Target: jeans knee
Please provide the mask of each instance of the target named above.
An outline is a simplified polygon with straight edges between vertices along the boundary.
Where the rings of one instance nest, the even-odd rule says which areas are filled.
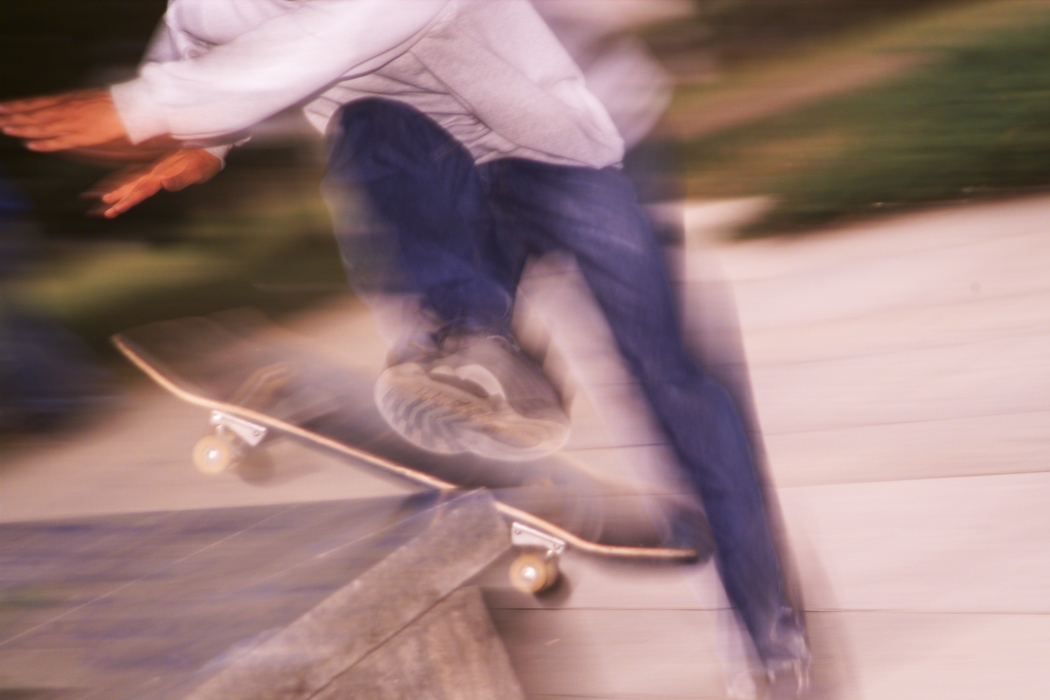
[[[329,172],[348,170],[352,167],[366,167],[386,161],[395,153],[403,155],[393,157],[399,160],[419,149],[418,140],[432,138],[429,132],[440,129],[428,117],[408,105],[385,99],[369,98],[352,102],[342,107],[332,121],[334,128],[330,134]]]
[[[451,168],[470,169],[475,166],[469,152],[436,122],[415,108],[403,103],[387,99],[369,98],[352,102],[344,106],[332,121],[336,126],[331,136],[328,171],[329,178],[348,182],[369,182],[391,177],[416,179],[438,183],[444,178],[442,171]]]
[[[387,99],[377,98],[365,98],[348,103],[340,108],[336,117],[333,121],[337,126],[343,138],[359,138],[373,136],[389,125],[416,118],[427,119],[421,112],[403,103]]]

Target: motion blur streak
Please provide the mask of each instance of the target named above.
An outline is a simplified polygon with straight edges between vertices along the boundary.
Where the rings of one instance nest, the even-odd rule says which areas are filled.
[[[788,554],[790,592],[803,603],[813,657],[809,698],[850,700],[1043,698],[1050,683],[1048,454],[1050,318],[1050,197],[1049,6],[1028,0],[533,0],[624,137],[626,163],[667,257],[687,346],[739,404],[772,502],[779,546]],[[26,152],[15,138],[0,145],[0,700],[183,700],[204,679],[229,667],[422,531],[445,497],[296,440],[274,439],[230,471],[212,477],[192,469],[192,447],[209,427],[209,414],[142,379],[108,344],[111,334],[175,319],[174,330],[207,318],[244,330],[266,313],[229,358],[195,354],[184,333],[167,346],[228,377],[286,342],[324,359],[306,373],[340,365],[340,380],[320,383],[314,399],[350,387],[370,446],[400,445],[373,410],[372,385],[407,329],[436,330],[415,297],[368,298],[350,293],[333,236],[332,211],[348,231],[376,232],[375,213],[350,189],[326,204],[319,192],[329,151],[318,131],[296,106],[239,132],[223,172],[203,186],[163,194],[111,222],[86,218],[76,195],[107,174],[95,164]],[[556,589],[531,597],[511,587],[503,560],[474,579],[526,697],[764,698],[770,685],[730,607],[714,563],[653,565],[585,555],[568,547]],[[529,262],[515,300],[513,330],[525,351],[540,359],[571,410],[571,436],[556,456],[492,466],[474,455],[435,458],[445,479],[497,479],[497,497],[557,515],[576,535],[675,544],[675,509],[689,506],[692,490],[571,255],[556,253]],[[127,81],[165,8],[165,1],[68,3],[4,0],[0,31],[0,100]]]

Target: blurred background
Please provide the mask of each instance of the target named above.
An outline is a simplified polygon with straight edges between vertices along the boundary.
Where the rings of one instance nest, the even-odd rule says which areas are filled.
[[[825,697],[1044,697],[1050,621],[1046,456],[1050,433],[1050,285],[1045,271],[1050,260],[1050,3],[1040,0],[592,0],[608,9],[609,28],[575,34],[582,56],[629,31],[668,73],[667,108],[627,159],[648,201],[688,201],[678,270],[689,334],[731,343],[726,355],[746,359],[769,466],[802,582]],[[208,185],[160,195],[112,222],[90,217],[80,194],[107,173],[94,165],[26,152],[13,140],[0,137],[0,307],[47,323],[88,364],[128,387],[136,408],[100,434],[26,450],[22,433],[0,428],[0,521],[390,496],[391,484],[364,480],[336,460],[293,445],[276,444],[277,477],[264,485],[204,477],[189,469],[187,456],[205,421],[202,413],[151,388],[109,348],[109,335],[138,324],[251,305],[280,320],[332,303],[319,322],[344,347],[376,334],[341,300],[349,294],[318,185],[324,168],[323,142],[292,113],[263,124]],[[726,608],[710,568],[699,585],[582,560],[565,562],[573,587],[559,602],[561,616],[518,600],[490,608],[529,694],[538,697],[717,697],[728,664],[714,661],[714,613]],[[5,0],[0,5],[0,99],[106,84],[131,74],[164,7],[164,0]],[[619,380],[579,392],[572,419],[601,433],[601,443],[585,430],[571,447],[596,462],[646,464],[669,459],[640,409],[602,417],[600,408],[630,403]],[[371,373],[385,361],[379,342],[359,352]],[[572,317],[551,335],[590,334]],[[65,667],[41,655],[41,679]],[[16,612],[38,601],[11,597]]]
[[[676,183],[674,193],[698,200],[770,195],[776,204],[738,235],[774,236],[945,200],[996,196],[1050,185],[1050,40],[1050,10],[1045,3],[1010,0],[695,0],[693,16],[646,17],[645,3],[632,3],[638,34],[674,79],[673,102],[644,147],[660,149],[662,169]],[[77,196],[106,173],[92,165],[25,152],[13,139],[0,139],[0,167],[28,206],[23,213],[35,231],[30,261],[6,284],[8,294],[69,326],[104,354],[110,333],[140,322],[250,304],[280,314],[346,289],[317,185],[321,174],[322,144],[291,116],[262,128],[248,146],[234,151],[224,172],[205,187],[160,196],[113,222],[85,217],[89,204]],[[163,0],[7,0],[0,11],[0,99],[106,84],[131,74],[165,5]]]
[[[652,138],[674,155],[673,166],[689,198],[710,198],[774,195],[777,205],[744,235],[773,235],[944,199],[984,197],[1050,184],[1050,103],[1045,99],[1050,86],[1050,11],[1040,2],[924,0],[695,0],[694,16],[642,26],[640,36],[675,79],[674,101]],[[24,152],[14,140],[0,140],[0,165],[27,200],[41,238],[33,264],[13,283],[28,302],[65,321],[100,348],[111,332],[151,317],[172,316],[250,303],[278,311],[299,306],[343,284],[318,189],[321,144],[304,129],[286,128],[234,152],[224,173],[207,186],[175,195],[163,194],[115,222],[86,218],[87,203],[77,197],[106,172],[89,165]],[[6,0],[0,14],[0,99],[105,84],[131,74],[166,3],[160,0]]]

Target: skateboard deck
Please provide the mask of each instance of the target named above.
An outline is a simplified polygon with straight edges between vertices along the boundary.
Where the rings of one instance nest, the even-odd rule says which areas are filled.
[[[638,491],[637,486],[606,477],[563,452],[530,461],[512,462],[489,460],[469,454],[443,455],[422,451],[401,438],[381,418],[372,401],[373,377],[352,362],[352,358],[319,346],[273,324],[256,311],[241,311],[148,324],[116,335],[113,340],[117,348],[152,380],[179,398],[209,411],[214,432],[204,436],[194,449],[194,460],[203,471],[219,471],[249,450],[262,449],[272,437],[287,437],[341,456],[351,462],[438,491],[457,492],[486,488],[494,495],[498,510],[510,524],[512,541],[525,551],[512,568],[511,576],[518,588],[540,590],[556,578],[556,560],[566,546],[591,554],[630,559],[689,561],[710,556],[709,540],[695,550],[664,546],[664,533],[652,522],[653,498]],[[658,505],[658,510],[693,508],[681,501]],[[686,513],[682,516],[703,521],[701,513]]]

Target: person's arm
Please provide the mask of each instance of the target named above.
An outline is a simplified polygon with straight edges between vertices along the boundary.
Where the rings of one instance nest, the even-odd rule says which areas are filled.
[[[0,103],[0,129],[5,135],[24,140],[27,149],[42,152],[61,151],[99,146],[103,144],[116,144],[129,143],[127,132],[108,92],[103,90],[89,89]]]
[[[143,65],[138,79],[113,86],[109,92],[92,90],[0,103],[0,129],[7,135],[26,140],[30,150],[49,152],[88,147],[125,139],[136,144],[167,134],[184,141],[207,140],[238,133],[275,113],[325,89],[344,75],[367,74],[408,48],[455,0],[303,0],[297,7],[264,22],[226,44],[213,47],[199,56]]]
[[[140,65],[147,63],[163,63],[178,60],[185,57],[179,54],[175,37],[176,33],[169,24],[167,13],[161,19],[140,61]]]
[[[271,18],[225,44],[216,46],[193,58],[143,65],[138,79],[111,87],[111,95],[133,143],[167,133],[181,139],[207,139],[241,131],[325,89],[345,75],[368,74],[407,49],[439,16],[451,0],[306,0],[287,12]]]
[[[90,90],[0,103],[0,129],[4,134],[25,140],[29,149],[43,152],[76,151],[96,157],[111,157],[118,152],[125,161],[137,156],[134,145],[144,149],[170,135],[183,141],[211,141],[217,136],[232,135],[322,89],[350,71],[365,74],[407,49],[440,15],[451,0],[305,0],[295,10],[279,15],[225,44],[196,57],[178,57],[171,27],[162,26],[152,43],[139,78],[106,91]],[[184,148],[161,154],[148,166],[124,170],[87,193],[101,199],[103,216],[114,217],[162,189],[175,190],[208,179],[221,169],[227,145],[208,148]]]

